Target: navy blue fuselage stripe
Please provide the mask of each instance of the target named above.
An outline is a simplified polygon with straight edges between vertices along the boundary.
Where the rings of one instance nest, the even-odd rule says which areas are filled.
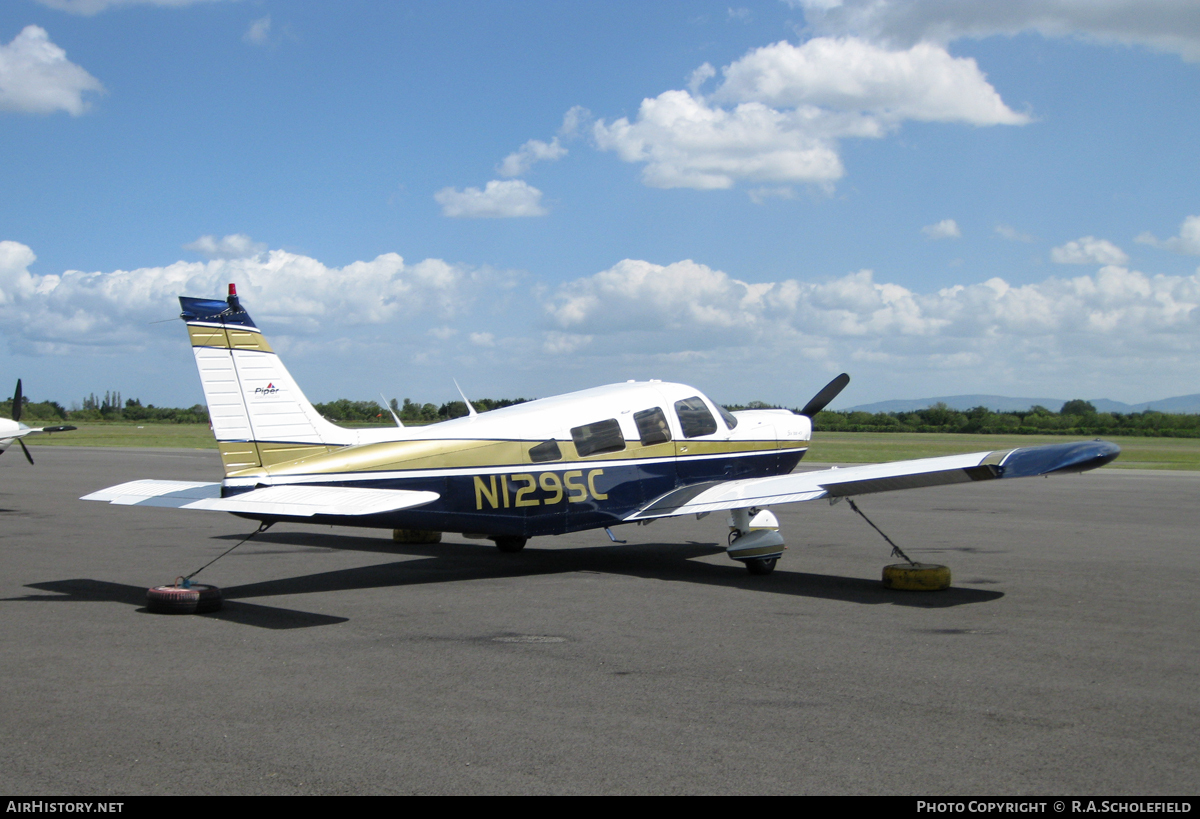
[[[578,470],[539,470],[537,464],[513,466],[513,474],[480,473],[421,477],[371,479],[366,473],[354,479],[323,481],[320,485],[435,492],[440,496],[435,502],[416,508],[369,516],[313,516],[295,520],[333,525],[475,533],[498,535],[542,536],[616,525],[648,503],[676,489],[698,483],[709,484],[735,478],[771,476],[790,473],[804,454],[803,450],[772,450],[752,456],[707,459],[696,464],[682,461],[626,462],[595,468],[583,463]],[[258,520],[289,519],[285,516],[240,515]],[[557,476],[546,487],[539,478],[548,472]],[[573,494],[564,477],[575,473]],[[519,491],[527,505],[516,505]]]

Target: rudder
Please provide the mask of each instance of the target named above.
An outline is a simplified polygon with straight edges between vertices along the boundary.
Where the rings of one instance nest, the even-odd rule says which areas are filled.
[[[240,303],[232,282],[227,300],[180,297],[181,315],[187,326],[214,433],[220,447],[227,476],[244,469],[258,467],[299,456],[303,450],[313,446],[343,446],[358,443],[356,434],[324,420],[293,381],[285,366]]]

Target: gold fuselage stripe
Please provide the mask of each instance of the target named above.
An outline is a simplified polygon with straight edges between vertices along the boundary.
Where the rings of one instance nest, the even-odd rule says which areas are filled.
[[[803,448],[807,441],[700,441],[668,442],[645,446],[634,444],[619,452],[598,453],[585,458],[579,457],[572,442],[558,441],[563,458],[551,461],[533,463],[528,451],[542,441],[527,440],[436,439],[398,441],[340,447],[310,444],[256,443],[263,467],[254,464],[231,471],[231,458],[226,460],[227,477],[246,477],[267,474],[276,476],[381,472],[531,465],[551,470],[563,464],[678,457],[682,459],[725,454],[768,452]],[[255,443],[222,442],[222,455],[228,446],[232,455]],[[679,453],[675,444],[688,448],[686,453]]]

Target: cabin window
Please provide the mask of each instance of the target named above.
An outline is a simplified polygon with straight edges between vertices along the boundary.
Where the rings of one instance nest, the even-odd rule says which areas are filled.
[[[738,425],[738,420],[734,415],[722,406],[718,404],[717,407],[719,413],[729,429],[732,430]]]
[[[609,419],[570,429],[578,455],[584,457],[595,454],[625,450],[625,443],[617,419]]]
[[[667,419],[662,409],[656,407],[651,409],[641,411],[634,414],[634,418],[639,434],[642,445],[646,446],[671,441],[672,437],[668,425]]]
[[[560,460],[562,456],[557,440],[551,439],[532,447],[529,451],[529,455],[532,462],[536,463]]]
[[[680,421],[683,433],[686,438],[692,438],[712,434],[717,431],[717,422],[701,397],[694,396],[675,402],[675,409]]]

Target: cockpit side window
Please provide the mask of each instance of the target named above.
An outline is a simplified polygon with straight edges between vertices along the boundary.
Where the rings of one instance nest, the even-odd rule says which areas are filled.
[[[646,446],[671,441],[672,437],[665,414],[661,408],[656,407],[634,413],[634,418],[639,434],[642,445]]]
[[[675,402],[674,406],[680,421],[683,433],[686,438],[692,438],[712,434],[717,431],[717,422],[701,397],[694,396]]]
[[[731,430],[735,429],[738,423],[738,419],[730,412],[721,405],[716,404],[719,413],[729,429]]]
[[[560,460],[562,457],[560,448],[556,440],[551,439],[534,446],[529,450],[529,454],[531,462],[536,463]]]
[[[618,423],[617,419],[610,419],[570,429],[578,455],[584,457],[595,454],[625,450],[625,442]]]

